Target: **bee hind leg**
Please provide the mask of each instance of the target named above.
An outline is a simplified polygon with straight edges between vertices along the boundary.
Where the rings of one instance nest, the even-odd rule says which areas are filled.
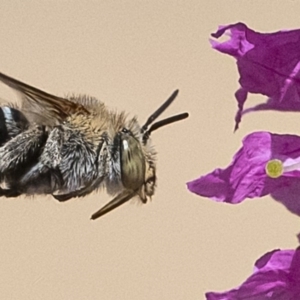
[[[0,173],[2,177],[7,175],[11,178],[20,178],[20,174],[24,174],[30,165],[36,164],[42,148],[44,145],[47,138],[47,132],[45,132],[45,128],[42,126],[36,126],[23,132],[10,140],[1,147],[0,148]]]
[[[8,106],[1,106],[0,109],[0,146],[2,146],[11,139],[21,133],[28,129],[29,125],[28,121],[21,111],[15,108]]]
[[[22,194],[27,194],[27,185],[22,184],[21,179],[28,170],[37,163],[41,152],[44,146],[48,134],[43,126],[34,126],[12,138],[1,147],[0,148],[0,182],[6,182],[7,188],[1,188],[0,192],[0,196],[9,197],[16,197]]]
[[[4,189],[0,188],[0,197],[13,198],[17,197],[22,195],[22,192],[16,189]]]

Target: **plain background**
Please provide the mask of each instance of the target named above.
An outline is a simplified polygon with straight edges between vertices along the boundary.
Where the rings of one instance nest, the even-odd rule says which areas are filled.
[[[155,132],[153,139],[158,155],[158,187],[152,202],[146,205],[127,204],[96,221],[90,221],[90,215],[112,198],[103,193],[61,204],[50,197],[7,199],[0,200],[0,299],[37,299],[168,300],[204,299],[205,291],[221,291],[237,286],[251,273],[254,261],[264,253],[277,248],[287,249],[297,247],[297,235],[300,230],[298,217],[290,213],[280,204],[269,198],[249,200],[237,206],[221,204],[188,193],[185,183],[218,167],[227,167],[245,135],[256,130],[264,130],[300,134],[300,113],[262,112],[245,116],[239,131],[233,134],[236,105],[233,94],[238,86],[238,75],[234,60],[211,49],[208,39],[218,26],[242,21],[257,31],[270,32],[285,29],[299,28],[300,1],[259,0],[255,1],[156,1],[14,1],[2,0],[0,14],[0,71],[54,94],[63,96],[68,93],[87,93],[105,102],[109,107],[126,111],[131,115],[138,115],[141,124],[176,88],[181,89],[178,98],[163,116],[168,116],[185,111],[191,112],[189,119]],[[13,92],[1,84],[0,91],[2,99],[17,100]],[[248,102],[253,105],[264,98],[253,95]]]

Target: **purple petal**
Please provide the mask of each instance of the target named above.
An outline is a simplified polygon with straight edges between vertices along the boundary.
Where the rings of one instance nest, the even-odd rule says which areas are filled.
[[[276,249],[265,254],[261,257],[255,262],[255,267],[254,272],[266,271],[274,269],[277,269],[286,270],[290,268],[295,250],[284,250]]]
[[[242,147],[235,155],[231,164],[225,169],[217,169],[206,175],[187,183],[187,187],[191,192],[204,197],[208,197],[216,201],[236,204],[248,198],[261,197],[269,194],[284,205],[293,212],[300,215],[300,171],[292,171],[284,174],[278,178],[271,178],[266,174],[265,167],[268,161],[274,159],[279,159],[284,162],[288,160],[300,160],[300,137],[295,135],[280,135],[267,132],[254,132],[244,138]]]
[[[229,167],[225,169],[218,169],[207,175],[188,183],[188,190],[201,196],[213,198],[214,200],[219,201],[233,203],[238,203],[242,201],[247,197],[253,197],[262,196],[265,178],[264,165],[270,158],[271,138],[269,133],[265,132],[259,132],[248,135],[243,141],[243,147],[235,154],[233,161]]]
[[[210,41],[213,48],[221,52],[232,56],[236,58],[240,77],[239,82],[241,86],[242,93],[238,91],[235,96],[238,103],[238,111],[236,115],[236,124],[235,129],[237,129],[242,116],[246,113],[253,111],[266,110],[293,111],[300,111],[300,78],[300,30],[282,31],[271,33],[263,34],[250,29],[244,23],[238,23],[230,25],[219,27],[218,31],[212,35],[215,39],[230,31],[230,39],[220,43],[214,40]],[[248,93],[262,94],[269,98],[266,102],[247,109],[243,109]]]
[[[285,182],[279,187],[275,190],[271,192],[271,197],[277,201],[281,203],[291,212],[299,216],[300,216],[300,187],[299,178],[286,178]]]
[[[206,300],[237,300],[242,299],[247,300],[298,300],[300,293],[300,278],[299,274],[300,262],[300,249],[296,250],[275,250],[264,255],[255,264],[255,270],[253,275],[252,275],[239,287],[226,292],[220,293],[211,292],[206,294]]]
[[[237,290],[233,290],[229,291],[222,293],[209,292],[205,294],[207,300],[237,300]]]

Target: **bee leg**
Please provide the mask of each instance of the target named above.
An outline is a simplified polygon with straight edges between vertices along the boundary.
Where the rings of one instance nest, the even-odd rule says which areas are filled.
[[[7,142],[4,146],[0,147],[0,174],[6,176],[8,173],[11,178],[15,177],[20,178],[23,173],[27,170],[28,166],[32,165],[36,163],[39,155],[47,137],[47,132],[45,132],[45,128],[42,126],[36,126],[29,129],[16,136]]]
[[[61,202],[63,202],[72,199],[70,198],[83,197],[89,194],[99,187],[105,178],[107,174],[108,170],[107,164],[108,156],[107,146],[104,140],[104,138],[99,144],[96,151],[97,155],[95,160],[95,164],[98,170],[94,180],[92,181],[87,185],[83,188],[71,192],[66,194],[56,194],[58,195],[52,194],[52,195],[55,199]]]
[[[35,165],[22,177],[21,182],[23,184],[29,184],[40,179],[42,175],[50,177],[50,183],[51,187],[47,189],[47,193],[52,194],[58,191],[67,191],[67,194],[61,194],[53,195],[54,198],[60,201],[65,201],[78,196],[78,194],[84,193],[94,179],[97,178],[97,169],[92,158],[93,151],[90,147],[90,145],[82,141],[82,136],[75,131],[74,131],[62,126],[56,126],[49,134],[47,141],[39,158],[39,162]],[[85,182],[79,181],[85,176],[90,178]],[[86,169],[88,169],[85,174],[79,174]]]
[[[22,132],[28,129],[29,125],[29,123],[25,116],[24,116],[22,112],[15,108],[7,106],[4,106],[0,107],[0,146],[4,145],[5,143]]]
[[[83,197],[91,193],[95,188],[95,187],[100,185],[104,178],[105,177],[99,177],[98,179],[93,182],[89,185],[81,189],[71,192],[67,194],[60,194],[56,195],[52,194],[53,197],[57,200],[61,202],[62,202],[72,199],[70,198]]]
[[[73,198],[79,197],[79,194],[84,190],[86,189],[85,188],[71,192],[67,194],[57,194],[59,195],[52,194],[53,197],[57,200],[61,202],[64,202],[69,200]]]
[[[22,193],[22,192],[16,189],[2,189],[1,187],[0,192],[0,197],[4,197],[8,198],[17,197],[23,194]]]
[[[47,186],[49,186],[45,190],[49,191],[45,193],[52,193],[63,185],[63,180],[61,172],[57,168],[55,169],[51,169],[47,166],[43,165],[42,162],[39,162],[32,167],[28,170],[28,171],[20,180],[20,182],[22,186],[31,185],[35,184],[38,181],[44,181],[42,184],[43,186],[46,181],[48,182]]]
[[[33,182],[41,178],[41,175],[47,176],[48,175],[50,179],[50,193],[52,193],[63,186],[63,177],[58,167],[61,157],[60,155],[63,138],[63,131],[61,127],[57,126],[50,132],[47,141],[39,158],[39,162],[30,168],[24,175],[21,179],[21,184],[25,185],[31,182]]]
[[[53,197],[57,200],[61,202],[64,202],[71,199],[71,198],[76,197],[73,193],[69,193],[69,194],[56,195],[52,194]]]
[[[4,146],[0,147],[0,170],[1,180],[5,182],[8,188],[7,190],[3,189],[0,193],[0,195],[7,197],[16,197],[23,193],[27,193],[27,187],[20,182],[20,180],[31,166],[35,165],[37,161],[47,137],[47,133],[43,126],[35,126],[19,134],[7,142]]]

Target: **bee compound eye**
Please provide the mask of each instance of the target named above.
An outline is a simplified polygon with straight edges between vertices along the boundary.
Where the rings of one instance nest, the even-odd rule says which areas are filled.
[[[139,143],[135,138],[130,135],[122,136],[120,148],[121,168],[121,174],[122,182],[125,188],[135,190],[142,186],[144,182],[145,178],[145,158],[141,149]]]

